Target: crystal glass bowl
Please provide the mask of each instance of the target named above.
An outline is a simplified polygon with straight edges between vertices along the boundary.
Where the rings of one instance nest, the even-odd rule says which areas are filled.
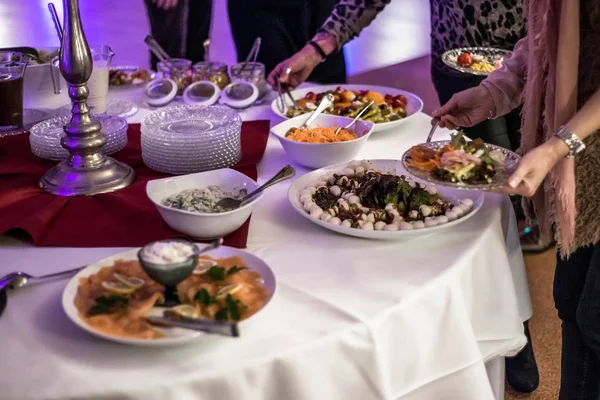
[[[186,174],[230,167],[239,162],[241,158],[241,128],[242,120],[238,113],[226,107],[216,106],[207,107],[192,105],[185,105],[166,108],[155,111],[144,118],[141,124],[141,140],[142,156],[145,164],[152,169],[162,172],[173,174]]]
[[[67,158],[69,154],[67,150],[63,148],[60,142],[61,138],[65,135],[63,128],[70,120],[71,116],[60,116],[43,121],[35,125],[31,128],[30,141],[31,150],[36,156],[47,159],[59,161]],[[107,155],[112,154],[124,148],[127,144],[127,130],[128,126],[126,120],[120,117],[111,115],[98,115],[94,117],[102,124],[101,131],[105,134],[107,141],[101,152]]]

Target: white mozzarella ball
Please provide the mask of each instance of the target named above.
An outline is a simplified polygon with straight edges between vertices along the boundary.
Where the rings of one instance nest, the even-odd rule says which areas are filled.
[[[344,199],[347,200],[351,197],[353,196],[352,192],[345,192],[340,196]]]
[[[366,207],[361,207],[361,210],[364,214],[368,214],[370,212],[370,208]]]
[[[321,220],[326,222],[333,217],[332,216],[329,212],[324,212],[320,217]]]
[[[449,218],[448,217],[444,215],[440,215],[435,218],[437,222],[439,225],[448,223],[449,222]]]
[[[348,169],[349,168],[355,169],[359,166],[359,162],[355,160],[351,161],[347,164]]]
[[[341,226],[347,227],[351,227],[352,225],[350,220],[344,220],[343,222],[342,220]]]
[[[399,226],[395,224],[387,224],[384,229],[386,231],[397,231],[399,230]]]
[[[399,229],[402,230],[411,230],[413,229],[413,225],[407,222],[401,222],[399,225]]]
[[[403,217],[401,216],[396,216],[393,220],[393,222],[392,223],[396,225],[400,225],[404,222],[405,222]]]
[[[320,218],[323,213],[323,211],[319,206],[315,205],[310,209],[310,215],[316,218]]]
[[[350,207],[347,201],[341,198],[337,200],[337,202],[339,206],[340,207],[347,211],[351,208]]]
[[[448,210],[445,215],[448,219],[449,221],[453,221],[457,219],[458,218],[457,214],[453,211],[452,210]]]
[[[431,207],[430,207],[426,205],[421,205],[419,208],[419,212],[425,217],[429,216],[431,213]]]
[[[308,212],[310,212],[311,208],[316,205],[312,200],[307,200],[307,201],[303,203],[303,209]]]
[[[364,168],[366,170],[368,170],[372,168],[372,164],[368,161],[367,160],[364,160],[360,161],[360,166]]]
[[[400,215],[398,211],[395,209],[388,212],[388,213],[393,216],[396,217]]]
[[[390,203],[386,205],[385,210],[389,212],[389,211],[396,210],[396,205],[394,204]]]
[[[425,225],[423,221],[414,221],[412,224],[415,230],[416,229],[422,229],[426,226]]]
[[[375,221],[375,215],[373,213],[369,213],[367,216],[367,220],[374,223]]]
[[[331,175],[328,179],[327,181],[329,185],[334,185],[335,183],[335,179],[336,179],[334,175]]]
[[[433,227],[438,225],[437,221],[435,219],[432,219],[425,221],[424,224],[425,227]]]
[[[365,222],[361,227],[361,229],[366,230],[374,230],[374,226],[372,222],[368,221],[370,222]]]
[[[457,216],[457,218],[459,218],[463,216],[465,212],[464,211],[462,208],[458,207],[453,207],[452,210]]]
[[[434,186],[428,186],[424,189],[430,194],[433,195],[437,194],[437,188]]]
[[[330,193],[335,196],[339,197],[341,194],[341,188],[338,186],[331,186],[329,189]]]
[[[419,214],[418,216],[418,211],[414,210],[413,210],[411,211],[410,211],[408,216],[410,217],[408,218],[414,219],[418,218]]]
[[[343,175],[347,176],[348,177],[352,177],[356,174],[355,173],[354,169],[350,168],[345,168],[343,171]]]
[[[473,200],[469,198],[467,198],[462,200],[461,199],[460,203],[471,207],[473,206]]]
[[[330,219],[329,218],[328,223],[335,225],[339,225],[341,224],[341,220],[339,219],[340,218],[334,217]]]
[[[362,229],[362,227],[365,223],[366,222],[362,220],[358,220],[357,223],[360,229],[361,227]]]
[[[434,219],[434,217],[426,217],[425,216],[424,221],[428,221]]]
[[[363,177],[365,173],[365,169],[361,166],[359,166],[355,168],[355,176],[359,178],[361,178]]]
[[[347,200],[349,204],[353,205],[356,204],[360,204],[360,199],[359,197],[355,195],[351,195]]]
[[[382,221],[379,221],[374,224],[374,229],[378,231],[383,230],[386,226],[387,225],[386,223]]]
[[[312,200],[312,196],[314,195],[307,193],[302,193],[300,197],[300,202],[303,203],[309,200]]]
[[[467,213],[471,210],[471,206],[466,204],[461,204],[458,206],[465,214]]]

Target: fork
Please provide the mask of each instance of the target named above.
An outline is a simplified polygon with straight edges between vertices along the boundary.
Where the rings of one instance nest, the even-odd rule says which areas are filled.
[[[49,279],[62,277],[66,276],[71,275],[81,270],[87,266],[80,267],[55,273],[39,276],[31,275],[27,273],[18,271],[19,272],[13,272],[1,278],[0,279],[0,291],[6,288],[16,288],[21,287],[25,285],[30,281],[37,281]]]
[[[334,131],[334,135],[336,135],[337,136],[339,132],[343,129],[347,130],[348,129],[376,102],[372,101],[366,105],[355,117],[347,126],[343,127],[339,127]]]
[[[426,143],[430,143],[434,133],[437,128],[439,124],[440,120],[439,118],[435,117],[432,122],[432,126],[427,138]]]

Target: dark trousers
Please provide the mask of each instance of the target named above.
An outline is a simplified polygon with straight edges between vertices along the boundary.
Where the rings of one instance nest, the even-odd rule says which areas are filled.
[[[519,108],[506,115],[490,120],[486,120],[475,126],[468,128],[464,128],[465,134],[472,139],[481,138],[484,142],[500,146],[515,151],[520,145],[521,110]],[[433,60],[431,70],[432,80],[438,95],[439,100],[442,105],[449,101],[454,94],[467,89],[478,86],[485,77],[464,74],[451,70],[447,67],[440,65],[440,61]],[[511,200],[518,219],[523,219],[524,217],[520,196],[511,196]]]
[[[337,1],[333,0],[228,0],[228,11],[233,37],[235,42],[238,60],[244,61],[251,49],[254,41],[257,37],[262,37],[262,46],[258,56],[258,61],[264,63],[268,74],[274,69],[276,65],[295,54],[310,40],[332,11]],[[308,80],[314,82],[324,84],[345,83],[347,79],[344,55],[341,51],[329,56],[325,62],[316,67]]]
[[[560,400],[598,400],[600,396],[600,280],[600,244],[578,248],[567,260],[562,260],[558,256],[554,282],[554,299],[558,314],[562,322],[562,348]]]
[[[211,20],[212,0],[179,0],[177,6],[168,10],[159,9],[151,0],[145,0],[151,30],[151,34],[170,56],[174,58],[184,58],[189,59],[194,63],[204,60],[204,51],[203,42],[209,37]],[[151,68],[156,69],[157,58],[151,53]]]

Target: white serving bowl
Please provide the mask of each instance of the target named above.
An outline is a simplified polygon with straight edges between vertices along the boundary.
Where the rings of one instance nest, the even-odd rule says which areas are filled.
[[[311,168],[322,168],[329,165],[341,163],[353,160],[365,144],[373,131],[374,125],[372,122],[359,120],[348,130],[360,136],[357,139],[345,142],[327,143],[308,143],[298,142],[285,138],[286,133],[292,128],[299,127],[309,118],[311,114],[296,117],[283,122],[271,128],[271,133],[277,137],[287,154],[299,164]],[[310,127],[343,127],[349,124],[353,120],[350,118],[332,115],[321,114]]]
[[[246,189],[249,194],[260,186],[255,181],[243,174],[233,169],[220,169],[211,171],[154,180],[148,182],[146,189],[147,195],[157,208],[161,216],[169,227],[192,238],[201,239],[212,239],[225,236],[241,227],[251,214],[258,202],[262,197],[262,193],[258,195],[249,203],[235,210],[219,213],[203,213],[186,211],[168,207],[162,205],[163,200],[170,196],[189,189],[201,189],[213,185],[218,186],[225,190],[237,190]]]

